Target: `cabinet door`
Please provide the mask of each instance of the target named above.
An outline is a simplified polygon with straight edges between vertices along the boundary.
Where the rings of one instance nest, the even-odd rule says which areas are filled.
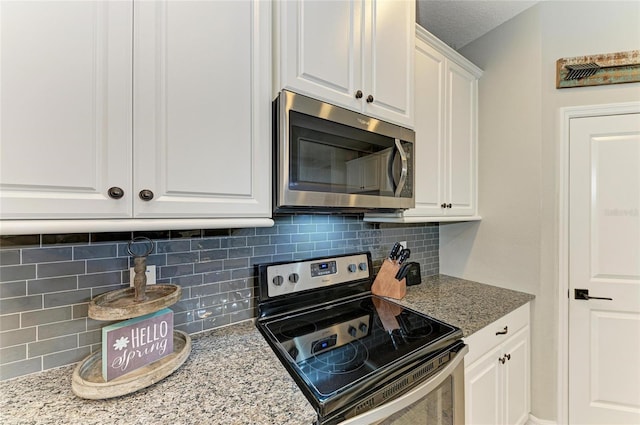
[[[1,73],[0,198],[3,219],[119,218],[131,216],[131,75],[132,23],[131,2],[52,2],[0,2]],[[125,195],[118,200],[108,197],[110,187],[121,188]]]
[[[472,74],[453,62],[447,60],[447,94],[446,106],[449,119],[446,131],[446,163],[445,167],[446,173],[445,179],[447,183],[445,191],[445,198],[452,206],[447,209],[447,215],[462,216],[468,216],[476,214],[476,166],[477,162],[476,141],[476,110],[477,80]]]
[[[365,113],[389,121],[412,128],[414,124],[414,57],[415,35],[415,1],[380,0],[368,1],[364,17],[366,38],[363,44],[363,103]],[[370,94],[373,98],[372,103],[366,100]]]
[[[504,374],[505,390],[504,388],[505,411],[505,423],[510,424],[524,424],[528,419],[529,409],[529,390],[530,386],[529,377],[530,360],[529,327],[527,326],[512,336],[503,346],[504,351],[501,355],[508,355],[510,359],[505,362]]]
[[[488,352],[483,358],[475,362],[469,367],[465,368],[465,423],[471,425],[497,425],[502,424],[503,413],[502,393],[503,389],[502,378],[504,365],[498,360],[502,356],[501,347],[497,347]]]
[[[415,207],[404,212],[404,216],[436,216],[444,214],[444,209],[440,206],[443,202],[443,174],[444,110],[444,95],[445,57],[419,38],[416,42],[415,63],[415,109],[418,119],[415,126],[416,140],[414,153],[416,166],[414,178],[415,186]]]
[[[152,201],[143,201],[136,194],[134,206],[134,217],[269,217],[271,213],[270,178],[271,157],[270,108],[270,2],[257,0],[253,1],[223,2],[212,0],[196,2],[136,2],[134,8],[135,25],[134,40],[134,183],[135,191],[150,190],[154,193]]]
[[[279,47],[279,78],[281,87],[351,109],[362,110],[362,99],[356,99],[355,94],[358,89],[362,90],[362,78],[361,47],[363,35],[362,16],[363,0],[339,0],[333,1],[315,0],[276,2],[277,14],[279,21],[275,30]]]

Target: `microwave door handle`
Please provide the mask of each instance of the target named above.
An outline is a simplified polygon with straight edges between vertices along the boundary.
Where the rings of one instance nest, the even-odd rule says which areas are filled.
[[[401,171],[399,180],[394,193],[395,197],[399,197],[405,185],[408,171],[408,162],[406,153],[403,148],[400,140],[396,138],[395,141],[395,145],[397,149],[401,159]]]

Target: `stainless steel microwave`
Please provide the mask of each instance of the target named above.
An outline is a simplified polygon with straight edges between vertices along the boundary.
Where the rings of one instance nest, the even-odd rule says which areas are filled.
[[[282,90],[274,102],[274,211],[279,212],[346,212],[395,211],[414,207],[414,131],[288,91]]]

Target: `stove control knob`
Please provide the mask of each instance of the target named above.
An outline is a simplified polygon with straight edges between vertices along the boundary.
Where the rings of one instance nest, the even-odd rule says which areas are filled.
[[[280,286],[283,284],[284,280],[282,276],[278,275],[274,277],[272,281],[276,286]]]
[[[296,273],[291,273],[288,278],[289,282],[294,283],[294,284],[298,282],[299,278],[299,275]]]
[[[359,269],[362,271],[366,271],[367,269],[367,263],[361,262],[363,263],[359,263]]]
[[[348,267],[348,271],[352,273],[356,272],[356,265],[354,264],[349,264]]]
[[[366,324],[361,322],[359,325],[359,329],[362,333],[366,333],[367,329],[367,325]]]
[[[355,338],[357,334],[357,331],[355,327],[351,326],[349,326],[348,331],[349,335],[350,335]]]

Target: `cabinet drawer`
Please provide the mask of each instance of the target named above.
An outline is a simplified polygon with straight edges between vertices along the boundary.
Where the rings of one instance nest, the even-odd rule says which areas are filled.
[[[530,318],[530,303],[526,304],[497,320],[469,336],[464,339],[469,346],[469,352],[465,357],[465,364],[469,365],[493,348],[504,342],[522,328],[529,324]],[[495,335],[497,333],[504,332],[506,326],[508,333]]]

